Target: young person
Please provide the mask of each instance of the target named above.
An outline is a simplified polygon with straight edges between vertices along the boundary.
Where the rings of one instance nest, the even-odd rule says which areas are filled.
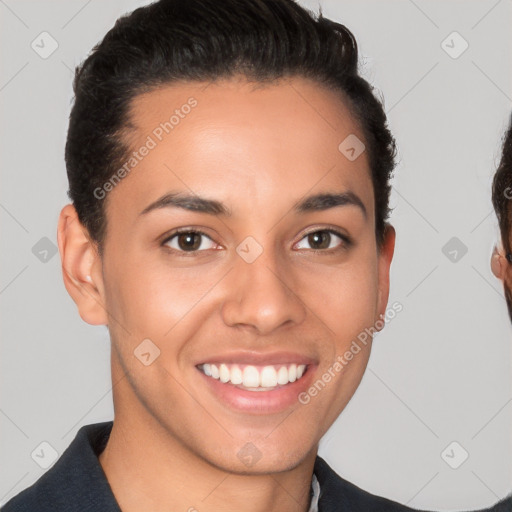
[[[395,241],[394,228],[386,221],[395,148],[382,106],[358,72],[356,40],[347,28],[320,15],[316,17],[290,0],[161,0],[120,18],[77,71],[65,155],[72,203],[63,207],[57,228],[64,282],[84,322],[109,326],[115,421],[83,426],[64,454],[36,483],[5,504],[4,511],[249,511],[404,511],[412,509],[364,491],[337,475],[318,454],[319,441],[343,410],[360,383],[369,358],[373,333],[383,328],[388,306],[389,272]]]
[[[492,194],[492,201],[499,224],[501,238],[494,250],[491,259],[491,269],[495,276],[502,281],[509,316],[512,321],[512,230],[512,117],[511,115],[509,126],[505,134],[503,142],[501,160],[493,179]],[[512,493],[507,498],[498,503],[492,511],[512,512]]]
[[[503,140],[501,160],[493,179],[492,194],[492,202],[499,223],[500,235],[500,241],[495,247],[491,259],[491,267],[493,274],[502,281],[509,316],[512,322],[512,276],[510,264],[512,261],[512,205],[511,201],[512,197],[512,116],[510,117],[510,123]]]

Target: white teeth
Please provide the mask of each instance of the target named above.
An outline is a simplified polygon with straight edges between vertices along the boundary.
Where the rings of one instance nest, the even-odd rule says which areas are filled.
[[[228,382],[230,379],[230,372],[228,368],[225,364],[221,364],[219,369],[219,373],[220,381],[224,383]]]
[[[205,363],[200,367],[205,374],[224,383],[230,382],[234,385],[241,385],[245,388],[255,391],[261,391],[267,388],[273,388],[279,385],[285,385],[301,378],[306,368],[306,365],[288,364],[290,365],[270,365],[258,368],[252,365],[245,366],[242,370],[238,364],[213,364]]]
[[[243,387],[259,387],[260,383],[259,373],[256,367],[252,366],[245,366],[243,373]]]
[[[297,366],[294,364],[292,364],[289,368],[288,372],[289,376],[288,377],[290,382],[294,382],[297,378]]]
[[[241,369],[237,366],[239,365],[234,365],[231,367],[230,376],[230,380],[232,384],[237,385],[242,384],[243,380],[243,375]]]
[[[277,385],[277,372],[273,366],[267,366],[262,369],[260,377],[260,382],[261,386],[266,388],[273,387]]]
[[[287,384],[289,382],[288,377],[288,372],[287,368],[283,366],[278,370],[277,377],[277,383],[281,385]]]
[[[210,365],[211,376],[216,379],[219,379],[219,370],[217,366],[213,364]]]

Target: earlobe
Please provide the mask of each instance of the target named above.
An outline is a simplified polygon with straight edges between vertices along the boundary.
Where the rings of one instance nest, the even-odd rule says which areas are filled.
[[[57,237],[61,261],[64,284],[71,297],[77,305],[80,316],[86,322],[93,325],[108,325],[108,320],[104,301],[103,282],[101,268],[101,262],[96,245],[89,237],[87,231],[78,218],[77,212],[72,204],[68,204],[62,210],[59,217]]]

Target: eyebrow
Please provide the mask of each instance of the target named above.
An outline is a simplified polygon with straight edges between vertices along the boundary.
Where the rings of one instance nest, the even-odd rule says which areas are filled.
[[[228,207],[219,201],[177,192],[166,194],[147,206],[139,215],[145,215],[154,210],[169,208],[180,208],[190,211],[208,214],[216,216],[231,217],[232,213]],[[350,191],[338,193],[321,193],[309,196],[296,203],[293,207],[294,213],[307,213],[315,211],[323,211],[340,206],[355,206],[359,208],[366,219],[367,217],[367,211],[361,199],[354,193]]]

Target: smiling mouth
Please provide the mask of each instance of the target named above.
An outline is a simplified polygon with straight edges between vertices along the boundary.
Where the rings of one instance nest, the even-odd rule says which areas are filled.
[[[309,365],[292,363],[261,366],[224,363],[203,363],[196,367],[207,376],[226,384],[231,384],[235,387],[249,391],[270,391],[281,388],[302,378],[307,371]]]

